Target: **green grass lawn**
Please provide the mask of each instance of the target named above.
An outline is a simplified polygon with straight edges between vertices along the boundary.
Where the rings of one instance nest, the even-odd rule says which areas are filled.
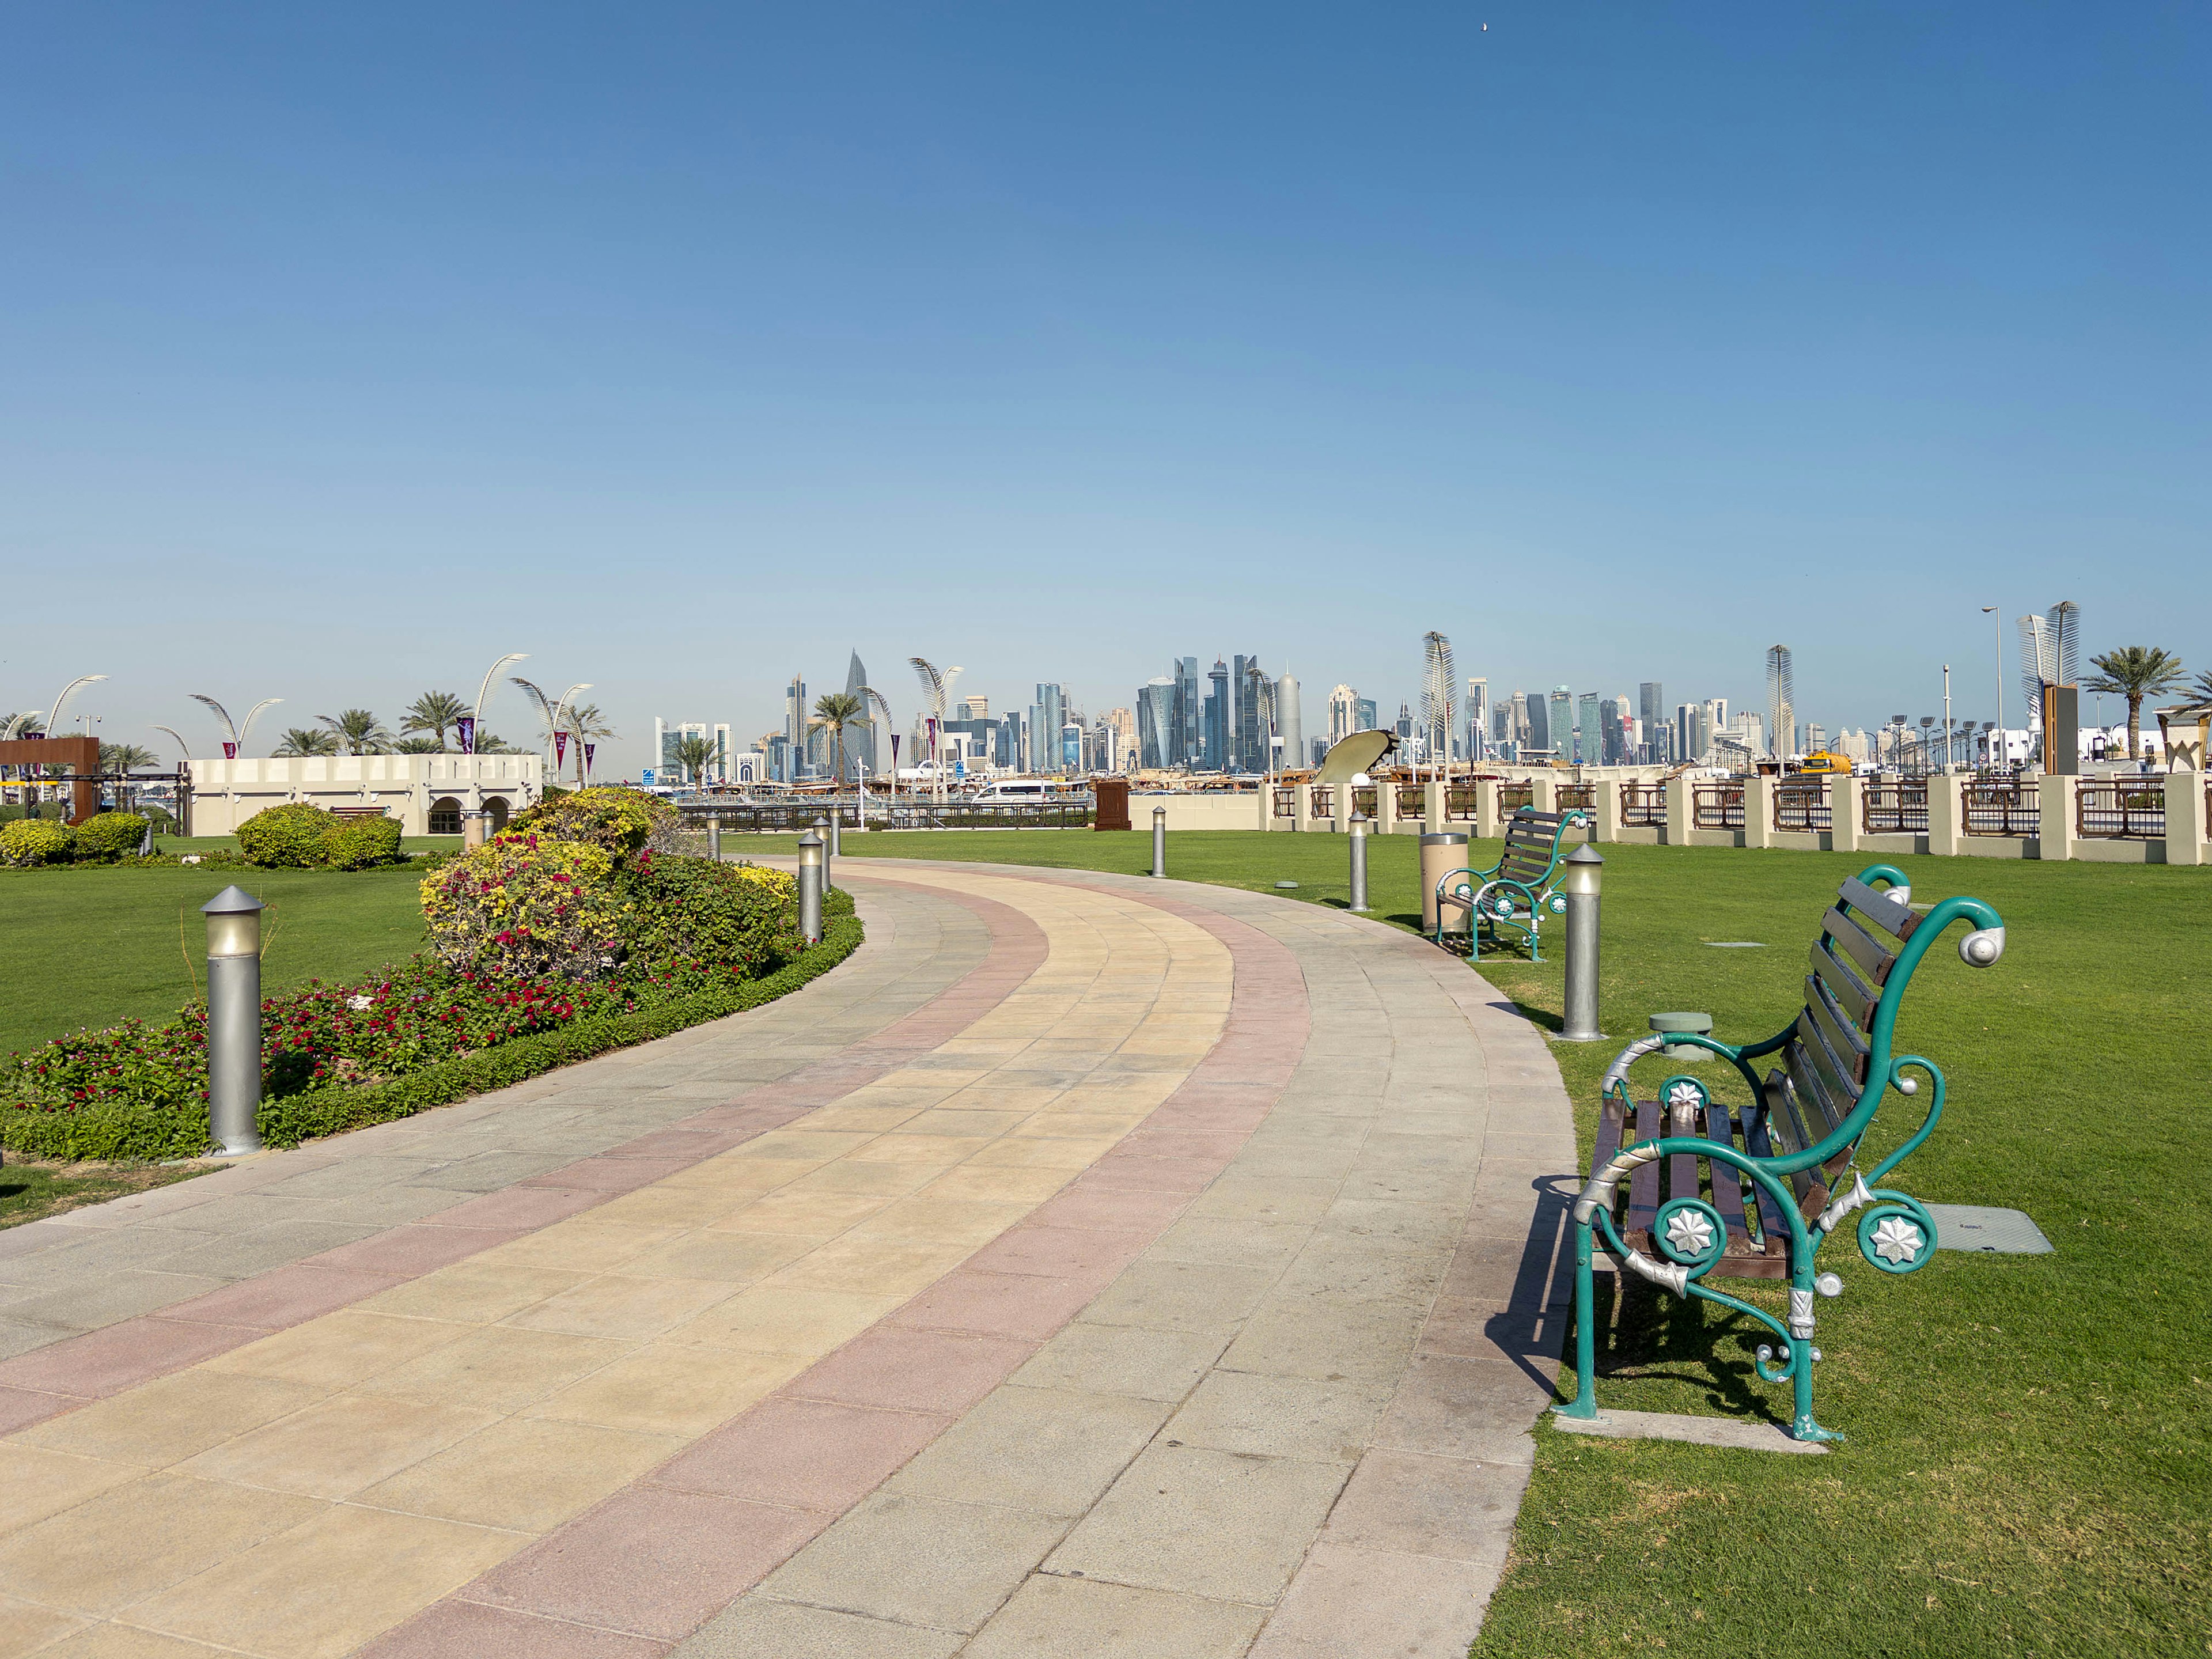
[[[1820,1460],[1538,1431],[1537,1464],[1510,1564],[1475,1652],[1486,1656],[1601,1653],[2121,1656],[2210,1650],[2212,1304],[2203,1266],[2212,1218],[2202,1121],[2212,1107],[2212,870],[1919,858],[1900,860],[1922,902],[1963,890],[1993,902],[2008,924],[2008,954],[1989,970],[1966,969],[1946,937],[1914,977],[1897,1041],[1943,1066],[1952,1091],[1942,1127],[1890,1180],[1923,1200],[2024,1208],[2058,1247],[2052,1256],[1985,1256],[1945,1251],[1911,1277],[1885,1279],[1859,1260],[1848,1230],[1822,1256],[1847,1289],[1822,1304],[1815,1410],[1849,1438]],[[1770,1036],[1800,1005],[1806,947],[1839,879],[1872,860],[1855,855],[1619,846],[1606,848],[1602,1012],[1611,1042],[1555,1047],[1588,1152],[1599,1073],[1653,1010],[1705,1009],[1731,1041]],[[1601,1403],[1662,1412],[1787,1417],[1787,1391],[1755,1380],[1745,1321],[1711,1305],[1632,1292],[1601,1339]],[[1298,899],[1344,904],[1346,845],[1335,836],[1189,832],[1170,838],[1172,874],[1263,891],[1295,879]],[[848,836],[846,856],[954,859],[1142,872],[1150,861],[1146,833],[951,832]],[[1409,836],[1373,842],[1370,881],[1379,915],[1403,921],[1417,910],[1416,845]],[[1558,961],[1484,963],[1482,971],[1541,1024],[1557,1030],[1561,983]],[[1868,1145],[1887,1148],[1917,1126],[1916,1103],[1891,1097]],[[727,837],[730,849],[791,850],[793,836]],[[1708,948],[1716,940],[1760,941],[1766,950]]]
[[[165,1185],[222,1166],[211,1163],[181,1165],[108,1165],[87,1170],[84,1166],[30,1163],[12,1158],[0,1170],[0,1231],[90,1204]]]
[[[347,872],[310,871],[223,871],[145,866],[0,872],[0,1054],[27,1048],[70,1030],[108,1025],[128,1017],[165,1017],[194,997],[204,980],[206,926],[198,908],[234,880],[266,902],[264,984],[271,992],[295,988],[311,979],[355,975],[413,953],[423,936],[417,879],[405,868]]]

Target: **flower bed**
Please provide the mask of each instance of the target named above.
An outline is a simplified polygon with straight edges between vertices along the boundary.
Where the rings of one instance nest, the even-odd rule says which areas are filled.
[[[258,1120],[264,1139],[279,1146],[401,1116],[772,1000],[836,964],[860,942],[848,896],[830,895],[823,942],[805,949],[796,933],[795,883],[776,872],[538,837],[525,830],[455,861],[422,882],[432,949],[356,983],[310,987],[263,1003],[264,1099]],[[188,1158],[208,1147],[204,1004],[196,1003],[163,1023],[133,1022],[59,1039],[15,1057],[12,1073],[0,1076],[0,1145],[46,1158]]]

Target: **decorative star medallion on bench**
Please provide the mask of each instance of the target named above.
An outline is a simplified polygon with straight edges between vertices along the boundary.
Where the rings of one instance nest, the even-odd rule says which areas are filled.
[[[1893,1263],[1909,1262],[1915,1260],[1924,1245],[1924,1236],[1917,1225],[1901,1217],[1890,1216],[1883,1218],[1875,1229],[1873,1241],[1876,1254]]]

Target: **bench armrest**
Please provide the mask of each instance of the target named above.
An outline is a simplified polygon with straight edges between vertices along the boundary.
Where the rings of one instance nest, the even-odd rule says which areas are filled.
[[[1763,1099],[1759,1080],[1747,1061],[1777,1048],[1788,1036],[1787,1029],[1782,1036],[1760,1044],[1737,1047],[1698,1033],[1674,1032],[1656,1034],[1632,1042],[1616,1056],[1601,1079],[1601,1095],[1610,1094],[1618,1084],[1625,1088],[1630,1067],[1638,1060],[1669,1047],[1694,1047],[1720,1054],[1734,1064],[1753,1090],[1754,1103]]]

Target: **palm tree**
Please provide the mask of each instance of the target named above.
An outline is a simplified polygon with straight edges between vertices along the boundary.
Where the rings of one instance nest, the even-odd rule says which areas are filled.
[[[705,770],[720,758],[719,748],[713,740],[702,735],[691,734],[681,738],[674,746],[674,757],[688,775],[690,781],[696,787],[702,780]]]
[[[443,691],[431,691],[422,695],[405,709],[401,727],[402,733],[429,733],[435,740],[426,748],[410,749],[401,744],[397,752],[447,752],[447,734],[468,711],[468,707],[454,694]]]
[[[2129,759],[2139,759],[2141,709],[2146,697],[2162,696],[2182,684],[2183,666],[2179,658],[2164,648],[2130,646],[2091,659],[2098,675],[2085,683],[2085,689],[2100,694],[2122,696],[2126,699]]]
[[[272,754],[279,757],[326,757],[339,753],[339,739],[331,731],[309,728],[292,728],[285,731]]]
[[[318,720],[337,738],[343,753],[353,755],[387,753],[393,738],[372,711],[360,708],[343,709],[338,716],[319,715]]]
[[[153,766],[158,758],[151,750],[137,744],[102,743],[99,747],[99,764],[100,772],[126,775],[136,769]],[[126,776],[116,792],[118,803],[126,810],[135,803],[136,793]]]
[[[842,785],[845,773],[845,731],[854,725],[867,723],[863,700],[855,693],[838,691],[825,693],[817,699],[809,728],[824,730],[830,744],[832,776]]]
[[[481,755],[515,754],[525,752],[498,735],[480,731],[477,735],[473,752]]]
[[[587,781],[585,752],[586,744],[612,738],[618,734],[595,704],[570,707],[564,723],[573,735],[575,751],[577,781],[579,788],[585,787]]]
[[[2200,672],[2189,691],[2189,695],[2202,701],[2212,701],[2212,669]]]
[[[447,752],[442,742],[435,737],[418,735],[399,738],[392,744],[392,752],[398,754],[416,755]]]

